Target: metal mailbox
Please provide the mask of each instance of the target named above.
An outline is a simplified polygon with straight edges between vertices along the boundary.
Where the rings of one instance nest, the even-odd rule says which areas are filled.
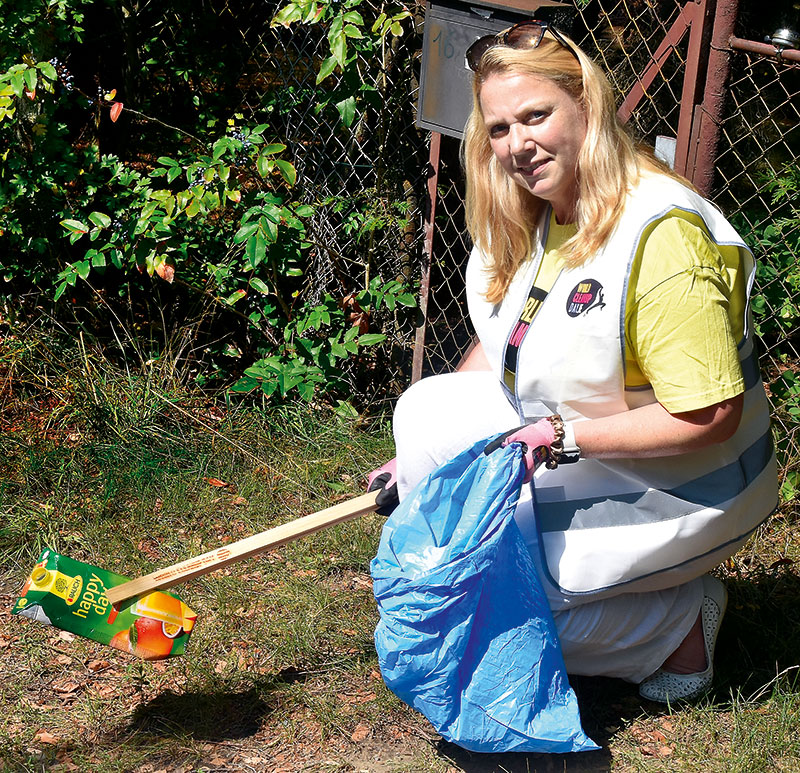
[[[417,126],[460,139],[472,105],[472,73],[465,61],[465,50],[479,37],[501,31],[521,21],[534,18],[550,22],[569,34],[575,11],[573,5],[553,0],[509,0],[503,4],[482,0],[476,3],[467,3],[454,0],[428,0],[426,9]]]

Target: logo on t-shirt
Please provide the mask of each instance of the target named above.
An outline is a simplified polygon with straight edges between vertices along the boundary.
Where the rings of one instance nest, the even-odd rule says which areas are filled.
[[[566,307],[567,314],[573,318],[586,313],[595,308],[601,308],[606,305],[603,299],[603,289],[601,284],[597,280],[591,279],[585,279],[578,283],[574,289],[569,294]]]

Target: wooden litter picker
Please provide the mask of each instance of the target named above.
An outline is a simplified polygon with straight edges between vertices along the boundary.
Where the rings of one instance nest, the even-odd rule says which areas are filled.
[[[308,535],[376,510],[378,491],[374,491],[177,563],[131,580],[123,576],[59,554],[48,548],[43,551],[26,581],[12,612],[114,647],[149,660],[157,660],[182,654],[196,621],[196,615],[176,594],[163,592],[168,588]]]

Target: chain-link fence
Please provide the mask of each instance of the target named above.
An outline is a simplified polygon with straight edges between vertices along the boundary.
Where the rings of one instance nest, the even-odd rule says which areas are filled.
[[[436,136],[436,168],[431,168],[431,135],[414,127],[422,48],[423,10],[418,4],[403,22],[403,36],[387,36],[385,44],[356,63],[359,110],[348,127],[338,101],[354,87],[336,73],[319,85],[315,76],[329,52],[328,29],[318,24],[269,27],[269,21],[281,5],[225,3],[218,7],[219,18],[239,25],[244,62],[239,79],[242,112],[249,121],[267,116],[273,133],[289,145],[306,197],[331,204],[319,210],[311,227],[314,267],[310,275],[318,291],[345,297],[354,287],[367,286],[373,277],[417,279],[429,267],[423,373],[453,369],[473,338],[463,297],[465,267],[470,245],[465,229],[458,140]],[[732,37],[720,46],[711,23],[714,9],[735,10],[734,0],[578,0],[572,10],[572,37],[609,73],[622,107],[620,112],[638,139],[653,145],[659,135],[678,141],[676,168],[692,178],[692,158],[715,149],[696,129],[703,112],[719,133],[713,183],[707,193],[735,223],[760,260],[753,306],[774,413],[781,428],[781,457],[787,490],[800,485],[797,475],[800,380],[795,380],[798,357],[797,321],[800,317],[800,210],[795,202],[800,184],[800,144],[798,140],[800,65],[788,58],[775,58],[775,47],[755,43],[744,53]],[[384,317],[370,322],[392,335],[381,369],[373,375],[384,387],[371,393],[396,394],[410,379],[415,320]],[[370,2],[358,6],[367,28],[387,7]],[[731,68],[727,86],[708,63],[709,50]],[[726,96],[720,115],[710,114],[703,89]],[[758,31],[736,29],[736,34],[763,38],[773,20],[767,17]],[[435,218],[431,219],[427,186],[435,174]],[[750,25],[758,14],[755,8],[742,14]],[[426,228],[433,239],[426,251]]]
[[[777,56],[773,45],[750,44],[758,53],[737,50],[737,39],[732,37],[728,46],[730,77],[727,83],[711,83],[709,88],[724,89],[727,95],[720,118],[713,187],[707,192],[735,224],[759,260],[753,304],[764,373],[776,423],[784,493],[792,498],[800,487],[800,391],[798,327],[800,320],[800,147],[800,66],[797,61]],[[626,118],[637,138],[653,146],[659,136],[674,139],[689,131],[695,99],[703,110],[701,88],[684,77],[692,66],[689,4],[674,0],[603,2],[577,8],[572,35],[606,69],[622,103],[621,117]],[[436,372],[455,367],[472,337],[463,302],[463,273],[470,246],[463,228],[463,200],[455,139],[443,138],[436,239],[434,245],[426,352],[426,372]],[[711,29],[697,35],[697,45],[708,46]],[[699,81],[704,72],[697,66],[693,75]],[[682,163],[687,164],[688,136]],[[692,177],[692,167],[678,168]]]
[[[731,218],[754,251],[759,262],[753,301],[757,332],[760,339],[762,368],[772,403],[783,489],[788,498],[800,491],[800,337],[800,195],[800,63],[738,51],[732,58],[732,76],[729,83],[729,105],[724,118],[716,166],[717,174],[715,200]]]
[[[365,372],[361,362],[349,375],[353,390],[371,397],[398,393],[408,382],[416,321],[413,310],[401,307],[363,314],[352,294],[379,278],[383,283],[398,278],[412,285],[418,275],[424,237],[423,220],[428,135],[414,126],[414,99],[418,86],[422,12],[401,19],[393,32],[380,39],[370,31],[385,7],[370,0],[357,6],[359,37],[350,37],[348,55],[357,57],[343,74],[340,67],[317,83],[321,65],[331,54],[330,23],[274,25],[275,15],[287,2],[221,2],[215,10],[222,24],[239,26],[243,56],[237,83],[242,95],[239,111],[245,124],[269,123],[270,136],[284,143],[298,173],[298,187],[308,202],[319,206],[308,224],[312,263],[307,273],[311,301],[320,300],[327,292],[347,306],[363,331],[388,333],[382,366]],[[358,47],[368,37],[371,47]]]

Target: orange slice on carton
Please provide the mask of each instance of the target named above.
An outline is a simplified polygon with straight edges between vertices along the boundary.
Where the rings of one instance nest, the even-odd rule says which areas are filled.
[[[130,610],[135,614],[157,620],[165,624],[164,633],[172,638],[178,635],[181,629],[188,633],[193,629],[196,619],[196,613],[180,600],[174,596],[168,595],[162,592],[153,592],[139,599]]]

